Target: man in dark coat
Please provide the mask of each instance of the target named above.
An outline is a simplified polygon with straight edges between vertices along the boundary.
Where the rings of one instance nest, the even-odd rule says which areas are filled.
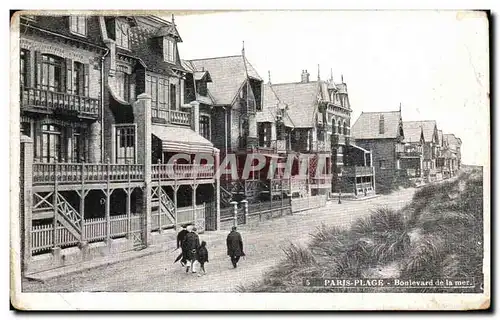
[[[186,254],[184,249],[183,248],[183,243],[188,232],[186,229],[187,225],[183,225],[181,231],[178,233],[177,238],[177,249],[181,248],[182,252],[180,255],[182,258],[180,262],[183,267],[186,265]],[[175,260],[177,261],[181,258],[179,257]]]
[[[187,265],[186,269],[186,273],[189,272],[190,266],[192,272],[195,273],[197,272],[194,269],[194,264],[197,259],[197,249],[199,248],[200,244],[199,237],[196,233],[196,228],[191,228],[193,229],[188,228],[188,232],[185,237],[183,243],[184,247],[183,248],[186,254],[185,258],[186,258],[187,262],[190,262],[190,265]]]
[[[232,227],[232,231],[228,234],[226,242],[227,242],[227,254],[230,256],[233,267],[236,268],[239,260],[241,256],[245,256],[245,254],[243,250],[243,244],[241,234],[236,231],[236,227]]]

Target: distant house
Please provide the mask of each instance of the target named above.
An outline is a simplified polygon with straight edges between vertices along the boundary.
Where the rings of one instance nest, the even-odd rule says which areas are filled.
[[[451,176],[455,176],[461,167],[461,146],[462,142],[460,138],[457,137],[453,134],[443,134],[443,140],[446,146],[443,152],[445,157],[445,166],[449,172]]]
[[[303,69],[300,82],[276,84],[272,84],[273,91],[287,106],[287,113],[294,126],[285,133],[289,140],[288,146],[289,152],[327,155],[325,172],[328,176],[329,182],[324,179],[315,179],[312,175],[308,181],[313,194],[327,191],[336,192],[340,191],[357,193],[358,192],[372,193],[375,189],[369,152],[350,143],[350,115],[352,111],[348,98],[347,85],[343,82],[335,84],[332,78],[327,81],[320,80],[310,81],[308,71]],[[315,172],[315,157],[312,157],[312,164],[309,168],[310,174]]]
[[[190,86],[187,93],[193,96],[192,91],[196,90],[197,97],[202,99],[203,105],[212,106],[211,115],[210,137],[215,147],[220,149],[222,154],[234,152],[245,152],[257,147],[258,143],[256,112],[262,110],[262,79],[243,54],[241,55],[190,60],[183,63],[191,70],[194,77],[194,85]]]
[[[402,169],[406,170],[407,176],[413,178],[418,178],[422,176],[423,163],[423,146],[425,142],[422,126],[417,122],[412,121],[412,122],[405,121],[403,124],[404,135],[405,135],[403,142],[404,143],[404,147],[402,151],[399,155],[400,158],[401,168]]]
[[[398,175],[401,168],[400,159],[400,155],[403,150],[402,143],[405,137],[401,115],[401,111],[392,111],[390,112],[362,112],[351,129],[352,136],[356,144],[372,153],[372,163],[375,169],[375,180],[377,187],[383,190],[391,187]]]
[[[424,177],[432,181],[437,179],[436,161],[438,153],[438,144],[439,140],[438,135],[438,131],[436,121],[432,120],[428,120],[426,121],[413,121],[407,122],[411,125],[416,126],[421,126],[423,131],[424,140],[423,151],[423,165]]]

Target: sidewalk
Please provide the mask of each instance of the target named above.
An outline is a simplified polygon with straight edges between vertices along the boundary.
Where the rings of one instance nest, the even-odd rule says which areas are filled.
[[[163,243],[151,245],[143,249],[127,251],[97,258],[87,261],[44,271],[26,274],[23,278],[33,281],[44,282],[50,279],[77,273],[96,268],[115,264],[140,258],[164,252],[173,252],[176,247],[176,243],[175,238],[171,240]],[[224,240],[228,231],[224,230],[217,231],[206,231],[202,234],[205,238],[209,239],[212,244],[216,241]],[[244,225],[240,227],[244,230]]]

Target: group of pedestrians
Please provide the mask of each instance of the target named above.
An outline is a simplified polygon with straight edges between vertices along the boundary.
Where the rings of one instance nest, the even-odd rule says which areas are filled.
[[[186,268],[186,273],[192,272],[193,273],[197,273],[195,269],[195,263],[198,262],[201,270],[206,275],[205,264],[209,262],[209,256],[205,241],[200,241],[196,228],[192,225],[183,226],[177,237],[177,249],[181,249],[182,251],[173,263],[180,261],[181,265]],[[232,227],[231,231],[228,235],[226,240],[227,248],[227,255],[230,257],[233,268],[237,268],[237,264],[241,256],[245,256],[243,249],[243,243],[241,235],[236,229],[236,227]],[[197,276],[201,276],[200,272]]]

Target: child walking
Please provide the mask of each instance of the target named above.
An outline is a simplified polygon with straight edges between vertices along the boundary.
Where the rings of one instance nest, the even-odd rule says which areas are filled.
[[[201,271],[203,271],[204,274],[206,274],[206,271],[204,267],[205,262],[209,262],[208,255],[208,251],[206,247],[206,242],[204,241],[202,241],[200,246],[198,249],[198,261],[200,265]],[[199,277],[203,275],[200,272],[198,275]]]

